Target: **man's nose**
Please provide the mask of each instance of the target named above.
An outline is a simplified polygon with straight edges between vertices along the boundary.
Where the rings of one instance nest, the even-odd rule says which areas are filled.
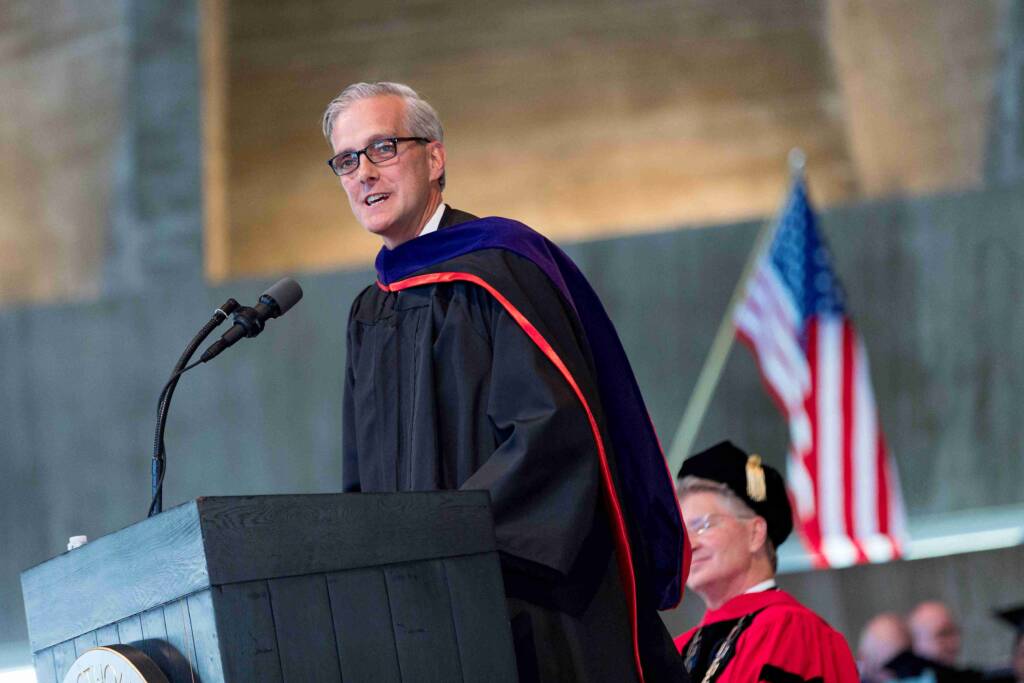
[[[378,174],[377,167],[364,153],[358,156],[358,162],[359,164],[354,174],[357,180],[361,182],[364,182],[369,179],[376,178]]]

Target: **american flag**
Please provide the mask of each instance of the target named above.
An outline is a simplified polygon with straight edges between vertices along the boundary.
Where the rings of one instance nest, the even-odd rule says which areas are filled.
[[[797,527],[816,567],[835,567],[867,562],[880,562],[900,557],[905,530],[905,517],[898,478],[879,423],[866,351],[847,314],[843,290],[832,268],[830,253],[817,230],[802,178],[796,179],[779,219],[774,237],[758,258],[733,316],[738,337],[752,349],[767,388],[788,421],[791,442],[787,458],[787,481],[794,504]]]

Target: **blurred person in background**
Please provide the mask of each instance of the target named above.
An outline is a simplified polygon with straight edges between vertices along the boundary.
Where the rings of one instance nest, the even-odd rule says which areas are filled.
[[[918,604],[909,614],[908,619],[914,653],[928,660],[954,668],[958,662],[962,645],[960,627],[951,611],[943,602],[936,600],[928,600]]]
[[[894,676],[888,680],[911,681],[926,681],[934,683],[971,683],[984,680],[983,674],[976,670],[958,668],[956,664],[959,659],[961,648],[960,628],[952,613],[944,603],[936,600],[928,600],[918,604],[910,613],[906,620],[910,635],[910,647],[897,655],[884,665],[883,671]]]
[[[866,683],[878,683],[895,680],[895,674],[885,667],[898,655],[910,650],[911,644],[910,631],[903,616],[894,612],[886,612],[873,617],[865,626],[860,635],[857,648],[857,661],[862,681]]]

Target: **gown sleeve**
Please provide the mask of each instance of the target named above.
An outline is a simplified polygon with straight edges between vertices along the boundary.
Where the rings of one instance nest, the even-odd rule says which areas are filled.
[[[498,544],[502,551],[567,575],[591,529],[599,496],[599,464],[596,443],[586,412],[574,391],[536,342],[504,308],[487,295],[480,293],[489,303],[489,334],[492,345],[490,387],[484,400],[487,415],[497,438],[497,447],[460,488],[490,490]],[[568,367],[585,368],[582,349],[572,343],[573,337],[567,321],[558,321],[559,313],[546,310],[545,341],[558,348]],[[590,378],[578,377],[578,383],[590,384]]]

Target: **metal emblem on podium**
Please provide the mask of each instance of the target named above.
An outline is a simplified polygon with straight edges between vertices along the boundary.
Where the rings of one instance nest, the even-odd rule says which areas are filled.
[[[73,664],[63,679],[63,683],[168,683],[168,679],[156,664],[142,650],[126,645],[117,644],[90,649],[80,656]]]

